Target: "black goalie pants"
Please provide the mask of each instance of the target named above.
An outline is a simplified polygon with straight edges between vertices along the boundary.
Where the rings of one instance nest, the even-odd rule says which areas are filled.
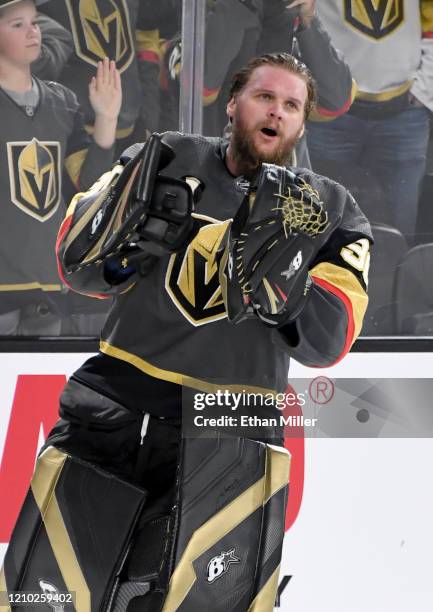
[[[180,421],[132,413],[116,403],[71,380],[62,396],[60,420],[51,433],[39,458],[31,485],[15,528],[0,577],[0,590],[41,592],[37,609],[71,610],[79,612],[195,612],[206,609],[210,612],[272,612],[276,592],[282,545],[290,459],[287,452],[275,446],[240,438],[202,438],[181,440]]]

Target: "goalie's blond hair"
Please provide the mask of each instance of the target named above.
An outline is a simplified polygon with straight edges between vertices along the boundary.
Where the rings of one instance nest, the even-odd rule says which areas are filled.
[[[279,53],[270,53],[254,58],[243,68],[233,76],[229,93],[229,100],[233,98],[242,91],[247,84],[254,70],[262,66],[270,66],[279,67],[299,76],[303,79],[307,87],[307,99],[305,103],[304,116],[306,121],[315,107],[317,100],[317,85],[308,67],[302,62],[290,54],[285,52]]]

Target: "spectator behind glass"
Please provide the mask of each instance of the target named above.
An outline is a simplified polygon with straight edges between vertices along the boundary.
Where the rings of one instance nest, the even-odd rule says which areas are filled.
[[[85,132],[79,105],[74,94],[64,86],[54,82],[42,81],[32,75],[30,65],[38,58],[41,47],[41,34],[36,20],[37,16],[34,0],[0,1],[0,135],[1,158],[0,180],[2,199],[2,213],[0,251],[0,334],[57,334],[61,332],[61,309],[67,304],[57,272],[54,253],[57,233],[65,213],[65,202],[62,196],[62,182],[73,183],[75,191],[84,190],[104,171],[110,166],[117,118],[121,102],[120,76],[113,63],[106,59],[100,63],[89,87],[90,100],[96,116],[93,140]]]
[[[165,7],[172,10],[176,0],[151,0],[84,0],[69,2],[65,0],[47,0],[42,9],[43,13],[54,19],[73,34],[74,51],[58,80],[75,92],[84,112],[86,128],[89,133],[93,133],[94,119],[94,112],[89,102],[86,84],[93,73],[98,61],[106,57],[114,59],[122,78],[123,96],[116,135],[116,155],[119,155],[132,141],[143,140],[145,131],[152,132],[158,129],[160,102],[159,73],[160,67],[161,43],[159,26],[160,22],[159,16]],[[140,131],[139,135],[134,134],[134,128]]]
[[[429,128],[429,111],[433,110],[433,3],[429,0],[404,0],[400,3],[388,2],[375,3],[365,0],[356,3],[339,0],[328,0],[318,5],[319,14],[336,47],[343,52],[358,85],[357,98],[347,114],[330,123],[311,123],[308,130],[308,144],[314,168],[341,181],[352,189],[371,221],[384,222],[398,228],[411,241],[415,230],[420,186],[425,167]]]
[[[135,37],[137,62],[141,86],[140,107],[140,113],[131,142],[141,141],[146,132],[163,131],[169,128],[161,114],[161,67],[167,41],[173,38],[180,28],[182,11],[182,2],[175,0],[160,0],[156,3],[152,0],[140,0]],[[178,128],[177,123],[174,129]]]
[[[32,64],[31,68],[32,74],[43,80],[57,80],[65,65],[74,50],[72,35],[63,27],[59,23],[47,16],[39,14],[37,19],[37,23],[41,32],[41,51],[39,57]]]
[[[254,57],[263,53],[282,52],[292,52],[296,36],[297,54],[309,67],[318,85],[318,106],[315,113],[332,119],[347,111],[352,100],[353,85],[350,70],[341,55],[336,51],[315,12],[315,0],[297,0],[291,3],[283,0],[209,0],[207,13],[204,88],[203,94],[204,112],[204,133],[208,135],[221,135],[226,124],[225,104],[229,93],[231,77],[240,67]],[[165,61],[171,84],[178,75],[180,67],[180,45],[173,45]],[[301,166],[310,166],[306,147],[302,143],[297,148],[298,157],[292,161]]]

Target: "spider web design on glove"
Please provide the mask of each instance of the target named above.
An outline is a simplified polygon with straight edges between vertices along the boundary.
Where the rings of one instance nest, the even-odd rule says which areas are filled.
[[[236,322],[255,312],[261,316],[267,314],[282,317],[297,313],[308,292],[311,282],[308,275],[309,263],[323,242],[323,237],[331,225],[328,214],[317,190],[303,179],[286,169],[264,167],[257,191],[251,193],[235,217],[230,235],[227,265],[227,303],[229,320]]]
[[[275,195],[282,200],[281,205],[273,209],[281,212],[282,218],[282,222],[286,238],[293,233],[301,232],[311,237],[314,237],[326,231],[328,224],[328,214],[320,197],[319,192],[302,179],[298,179],[296,187],[288,187],[285,194],[279,193]]]

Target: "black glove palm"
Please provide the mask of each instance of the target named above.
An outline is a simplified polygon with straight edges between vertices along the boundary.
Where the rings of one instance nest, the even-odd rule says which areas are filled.
[[[315,237],[328,229],[328,217],[318,193],[292,172],[284,168],[263,163],[256,187],[244,200],[231,226],[227,249],[222,266],[225,279],[221,279],[222,285],[226,287],[226,303],[229,320],[236,322],[253,315],[272,325],[282,324],[297,317],[305,304],[311,282],[308,274],[309,266],[317,250],[315,243]]]

